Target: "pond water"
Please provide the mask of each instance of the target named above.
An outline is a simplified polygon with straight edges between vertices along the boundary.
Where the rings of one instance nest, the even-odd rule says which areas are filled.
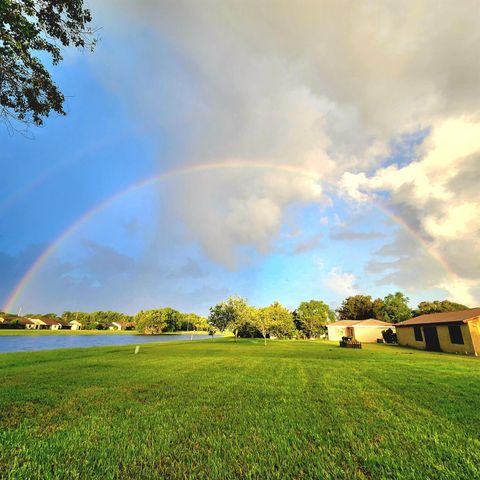
[[[25,352],[29,351],[87,347],[100,346],[137,345],[154,342],[167,342],[183,340],[199,340],[209,338],[209,335],[190,335],[186,334],[162,335],[154,335],[116,334],[97,334],[87,335],[77,334],[65,335],[16,336],[0,336],[0,353],[13,352]]]

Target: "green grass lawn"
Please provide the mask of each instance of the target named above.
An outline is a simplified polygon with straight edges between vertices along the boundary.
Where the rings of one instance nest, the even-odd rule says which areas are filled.
[[[327,342],[271,341],[265,349],[261,341],[244,340],[236,344],[230,339],[141,345],[140,355],[133,355],[133,347],[109,347],[0,355],[0,478],[28,479],[136,479],[167,478],[224,479],[234,478],[397,479],[480,479],[480,363],[476,358],[430,353],[380,345],[368,345],[362,350],[341,349]]]

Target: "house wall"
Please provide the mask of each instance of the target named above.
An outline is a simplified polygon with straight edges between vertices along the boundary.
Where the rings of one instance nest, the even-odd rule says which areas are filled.
[[[36,329],[47,328],[47,326],[42,322],[38,319],[34,319],[30,318],[30,321],[34,323],[33,324],[30,328],[32,329]]]
[[[480,355],[480,319],[476,319],[478,320],[471,321],[467,324],[469,328],[471,337],[472,344],[475,351],[475,355]]]
[[[391,327],[382,326],[380,327],[374,326],[370,326],[360,327],[354,326],[354,335],[355,339],[361,342],[368,343],[376,343],[377,339],[382,337],[382,331],[386,330]]]
[[[346,327],[343,326],[331,327],[327,325],[328,335],[328,339],[332,341],[334,341],[341,340],[342,336],[346,336]]]
[[[480,351],[480,331],[478,331],[478,320],[466,324],[462,324],[461,328],[464,344],[452,344],[450,340],[449,330],[447,325],[428,325],[436,327],[441,350],[448,353],[468,354],[473,355]],[[413,327],[408,326],[404,327],[398,327],[396,330],[398,343],[401,345],[425,350],[426,348],[423,326],[419,326],[422,330],[422,341],[415,340],[414,331]],[[474,345],[472,337],[475,338],[475,347]],[[475,330],[472,336],[471,329]],[[469,324],[475,324],[475,326]]]

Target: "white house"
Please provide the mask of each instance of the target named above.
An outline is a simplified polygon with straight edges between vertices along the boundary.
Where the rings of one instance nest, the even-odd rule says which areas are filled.
[[[350,336],[361,342],[370,343],[375,343],[378,339],[382,339],[382,331],[389,329],[395,330],[395,325],[375,319],[367,319],[365,320],[342,320],[327,325],[329,340],[340,340],[344,336]]]
[[[69,322],[70,327],[71,325],[71,330],[81,330],[82,328],[82,323],[77,320],[73,320]]]
[[[61,323],[55,320],[48,318],[44,317],[40,318],[29,318],[31,317],[27,318],[32,322],[33,325],[28,326],[25,328],[36,329],[46,329],[57,330],[62,328],[62,327]]]
[[[111,330],[130,330],[134,329],[134,325],[132,323],[128,322],[112,322],[109,326],[108,328]]]

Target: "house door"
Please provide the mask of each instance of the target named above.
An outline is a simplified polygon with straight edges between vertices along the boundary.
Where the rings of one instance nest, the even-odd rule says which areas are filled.
[[[436,327],[424,327],[423,329],[425,341],[426,343],[426,350],[431,351],[441,351],[438,335]]]

